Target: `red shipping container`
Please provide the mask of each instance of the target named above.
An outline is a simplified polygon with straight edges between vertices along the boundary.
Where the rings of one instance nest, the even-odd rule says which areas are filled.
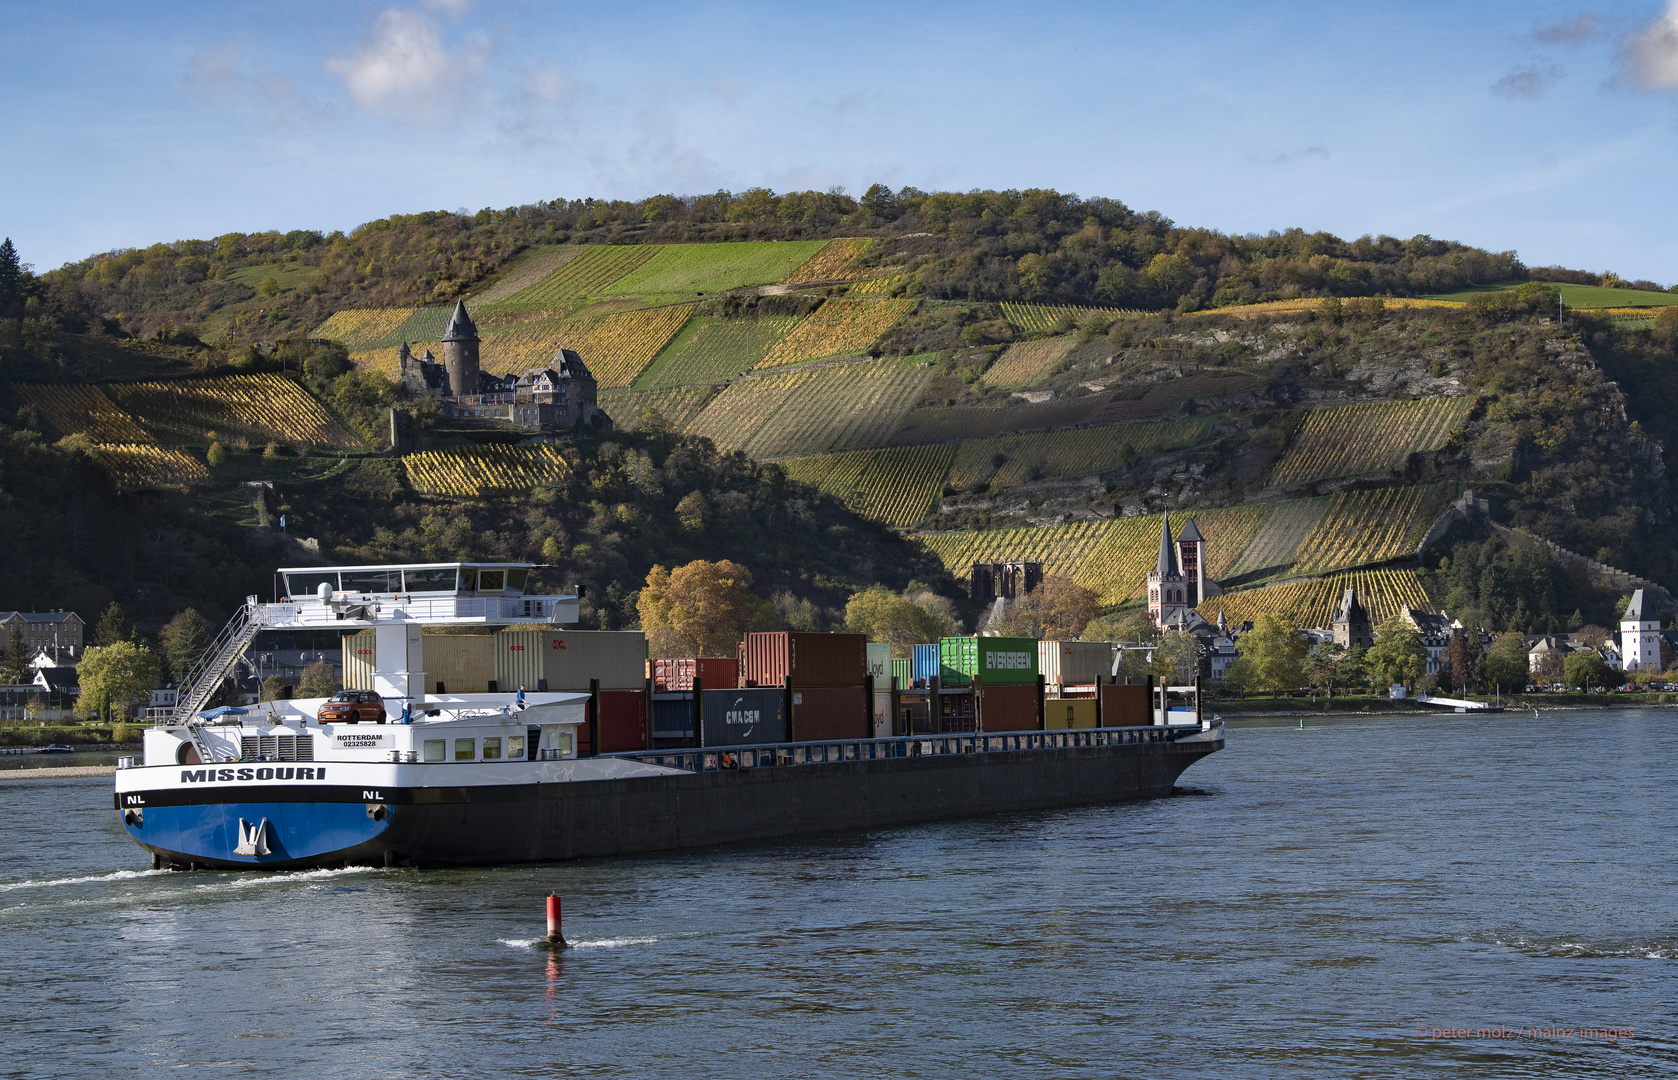
[[[784,680],[790,676],[794,687],[860,687],[867,675],[866,636],[861,634],[836,634],[801,632],[748,633],[741,645],[740,672],[747,686],[775,687],[785,685]]]
[[[1115,685],[1103,684],[1100,689],[1100,717],[1099,722],[1102,727],[1150,726],[1153,721],[1149,687],[1145,685]]]
[[[686,692],[693,690],[693,681],[697,674],[705,689],[732,689],[739,685],[739,661],[734,658],[676,658],[656,659],[649,662],[655,690],[659,692]]]
[[[640,690],[600,691],[599,710],[600,753],[606,753],[649,749],[647,727],[645,691]]]
[[[791,741],[800,742],[868,738],[871,734],[871,710],[864,685],[848,686],[807,687],[793,691],[792,728]],[[855,635],[860,642],[862,635]]]
[[[1036,685],[998,685],[994,686],[982,686],[980,706],[981,710],[980,725],[984,732],[1038,730],[1040,726],[1038,703],[1038,689]]]

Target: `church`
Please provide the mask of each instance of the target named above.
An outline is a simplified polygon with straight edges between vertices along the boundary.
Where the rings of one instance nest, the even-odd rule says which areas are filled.
[[[1206,622],[1195,608],[1206,599],[1223,594],[1221,587],[1206,575],[1206,543],[1192,518],[1174,541],[1171,536],[1168,512],[1163,518],[1158,561],[1155,569],[1149,572],[1146,579],[1150,620],[1159,629],[1192,630]]]
[[[537,431],[604,435],[612,430],[612,419],[598,407],[598,383],[575,351],[559,348],[548,367],[528,369],[521,374],[497,375],[481,371],[479,356],[480,337],[463,301],[458,301],[441,341],[443,356],[439,362],[428,349],[417,359],[405,341],[398,353],[399,381],[403,394],[411,398],[430,398],[441,402],[446,417],[501,420]]]

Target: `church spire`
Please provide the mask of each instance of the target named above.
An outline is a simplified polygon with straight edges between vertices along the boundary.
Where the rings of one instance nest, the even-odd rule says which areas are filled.
[[[1163,580],[1169,577],[1177,576],[1177,566],[1175,548],[1171,538],[1169,523],[1169,514],[1167,511],[1162,520],[1162,530],[1157,570],[1158,576]]]

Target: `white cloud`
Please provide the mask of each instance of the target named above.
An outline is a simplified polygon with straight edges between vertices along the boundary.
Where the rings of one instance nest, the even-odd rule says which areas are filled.
[[[444,44],[436,19],[422,12],[393,6],[376,18],[371,37],[356,55],[327,60],[326,69],[340,76],[352,103],[365,110],[427,125],[447,121],[483,98],[482,71],[489,50],[486,38],[471,35],[455,50]]]
[[[431,10],[443,12],[452,18],[458,19],[467,13],[473,5],[473,0],[425,0],[424,6]]]
[[[1678,89],[1678,0],[1668,0],[1666,12],[1651,24],[1633,32],[1622,46],[1622,77],[1638,88],[1646,90]]]
[[[1600,19],[1595,13],[1585,12],[1571,20],[1542,28],[1534,32],[1534,38],[1541,43],[1549,45],[1573,45],[1595,38],[1600,32]]]
[[[1516,69],[1492,85],[1492,91],[1502,96],[1533,99],[1540,96],[1560,79],[1563,73],[1557,64]]]

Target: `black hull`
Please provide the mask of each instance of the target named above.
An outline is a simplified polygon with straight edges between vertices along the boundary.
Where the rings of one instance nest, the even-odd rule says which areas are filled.
[[[1222,740],[1000,752],[713,771],[651,778],[485,788],[428,789],[391,793],[388,825],[377,838],[326,857],[271,868],[355,865],[435,867],[558,861],[591,857],[637,855],[1034,810],[1166,796],[1189,765],[1222,747]]]

